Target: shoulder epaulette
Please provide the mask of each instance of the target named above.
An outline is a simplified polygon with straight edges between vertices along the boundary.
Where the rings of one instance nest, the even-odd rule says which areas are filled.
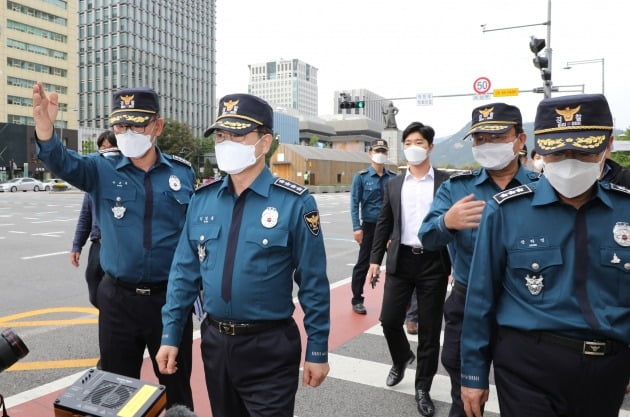
[[[359,174],[363,174],[368,173],[368,169],[364,169],[360,171],[359,170]]]
[[[212,186],[223,183],[222,182],[222,179],[216,179],[218,180],[214,180],[208,183],[203,184],[197,187],[194,192],[196,193],[202,190],[202,189],[206,189]]]
[[[616,184],[610,183],[610,189],[627,195],[630,195],[630,189],[627,188]]]
[[[469,170],[463,170],[465,171],[461,171],[453,173],[450,177],[450,179],[462,179],[473,175],[474,174],[473,171]]]
[[[185,165],[189,167],[193,167],[192,166],[191,162],[183,158],[176,155],[171,155],[173,160],[174,160]]]
[[[533,189],[528,185],[521,185],[501,192],[494,195],[493,198],[499,205],[506,201],[513,198],[533,193]]]
[[[292,192],[296,194],[301,195],[307,191],[307,188],[303,186],[288,180],[281,178],[277,178],[272,184],[276,186]]]

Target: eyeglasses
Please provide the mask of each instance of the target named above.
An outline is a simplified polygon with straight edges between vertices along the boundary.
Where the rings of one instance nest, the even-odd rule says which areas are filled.
[[[566,159],[575,159],[584,162],[597,162],[601,161],[601,152],[596,154],[574,150],[566,150],[544,155],[544,162],[558,162],[562,161]]]
[[[125,133],[128,129],[136,133],[138,133],[142,134],[146,133],[149,127],[155,120],[156,119],[151,119],[148,124],[144,126],[135,126],[127,124],[115,124],[112,126],[112,130],[117,134]]]
[[[508,134],[484,134],[478,133],[480,134],[473,134],[472,137],[475,144],[492,143],[501,143],[508,142],[508,139],[514,139],[518,136],[512,136]]]
[[[254,132],[258,133],[258,130],[254,130],[243,135],[238,135],[228,132],[222,131],[216,132],[213,136],[216,143],[221,143],[225,141],[225,140],[229,140],[233,142],[239,143],[243,142],[248,134]]]

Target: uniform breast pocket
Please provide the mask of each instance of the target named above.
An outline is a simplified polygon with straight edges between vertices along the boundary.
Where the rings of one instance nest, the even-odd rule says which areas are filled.
[[[104,191],[103,198],[106,203],[102,215],[113,218],[113,223],[119,227],[127,227],[137,221],[138,213],[135,212],[139,203],[136,200],[136,190],[131,188],[113,188],[115,189]],[[135,215],[137,219],[133,219]]]
[[[281,228],[265,229],[251,228],[246,233],[246,244],[247,248],[245,253],[250,261],[243,268],[254,274],[261,271],[266,272],[276,264],[282,264],[290,259],[291,254],[288,248],[288,231]]]
[[[514,250],[508,253],[507,267],[510,272],[504,283],[506,290],[513,293],[517,298],[522,299],[533,304],[546,304],[554,302],[554,294],[560,293],[555,286],[560,285],[557,281],[559,274],[559,270],[563,263],[561,248],[548,248],[532,250]]]
[[[196,249],[200,264],[202,270],[214,270],[216,265],[218,246],[218,240],[220,236],[221,227],[219,225],[211,224],[192,225],[189,235],[190,246]]]
[[[605,274],[602,283],[604,289],[612,298],[612,300],[620,300],[622,305],[626,306],[630,305],[630,248],[626,249],[621,248],[603,247],[600,250],[600,264]]]

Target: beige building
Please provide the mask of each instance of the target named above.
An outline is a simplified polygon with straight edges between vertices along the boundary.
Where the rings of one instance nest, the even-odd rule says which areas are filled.
[[[59,94],[59,113],[56,124],[62,134],[62,129],[77,129],[77,92],[78,87],[77,74],[77,1],[51,0],[3,0],[0,4],[0,40],[2,44],[0,51],[0,99],[3,104],[0,108],[0,121],[14,124],[33,125],[32,110],[32,86],[37,81],[42,81],[47,91]]]
[[[290,180],[299,184],[315,186],[351,185],[354,174],[370,166],[371,162],[368,152],[357,152],[290,144],[280,144],[270,161],[270,169],[274,175]],[[386,166],[390,169],[396,171],[397,165],[392,163]]]

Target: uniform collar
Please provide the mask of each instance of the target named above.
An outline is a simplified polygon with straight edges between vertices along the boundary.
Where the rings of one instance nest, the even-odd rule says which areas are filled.
[[[155,148],[157,156],[157,160],[152,168],[161,164],[167,165],[170,169],[173,166],[171,161],[166,158],[157,145],[156,144]],[[120,169],[128,165],[132,164],[131,159],[121,153],[121,157],[120,161],[116,164],[116,169]]]
[[[271,186],[275,179],[266,165],[258,176],[254,181],[254,182],[247,188],[264,197],[268,197],[269,195]],[[219,189],[219,195],[227,190],[231,193],[234,194],[233,186],[231,182],[230,175],[226,175],[223,179]]]
[[[515,179],[517,181],[521,184],[524,185],[536,180],[537,174],[536,174],[519,163],[519,167],[512,181]],[[475,185],[479,185],[486,181],[491,181],[492,179],[490,175],[486,169],[482,168],[473,172],[473,174],[477,173],[477,177],[475,181]]]

